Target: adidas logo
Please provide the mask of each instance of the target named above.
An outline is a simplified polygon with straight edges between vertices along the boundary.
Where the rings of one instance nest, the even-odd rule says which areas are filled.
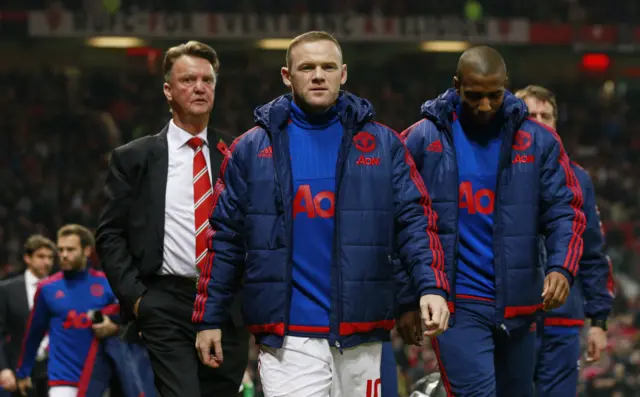
[[[441,153],[443,150],[443,148],[442,144],[440,140],[436,140],[428,145],[426,149],[426,150],[430,152],[434,152]]]
[[[272,147],[270,146],[262,150],[258,153],[258,157],[261,158],[272,158],[273,153],[272,152]]]

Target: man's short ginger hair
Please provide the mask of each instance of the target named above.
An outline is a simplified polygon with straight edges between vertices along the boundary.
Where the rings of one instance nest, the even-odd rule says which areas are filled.
[[[515,96],[523,100],[529,97],[534,98],[542,102],[547,102],[552,106],[554,119],[558,120],[558,108],[556,98],[554,93],[550,90],[544,87],[536,85],[530,85],[516,92]]]
[[[172,70],[175,63],[181,56],[189,56],[204,59],[208,61],[212,65],[215,75],[217,75],[219,70],[220,64],[216,51],[210,46],[198,41],[192,40],[187,42],[170,48],[166,51],[163,63],[163,70],[165,81],[167,83],[170,79]]]
[[[291,53],[294,47],[300,44],[311,42],[324,41],[329,41],[335,44],[342,55],[342,50],[340,45],[337,39],[331,34],[325,31],[309,31],[294,38],[290,43],[287,49],[286,56],[286,67],[289,68],[292,62],[291,59]]]
[[[95,245],[95,239],[93,233],[87,228],[81,225],[75,224],[67,224],[60,228],[57,233],[58,238],[70,236],[76,236],[79,238],[82,248],[93,248]]]

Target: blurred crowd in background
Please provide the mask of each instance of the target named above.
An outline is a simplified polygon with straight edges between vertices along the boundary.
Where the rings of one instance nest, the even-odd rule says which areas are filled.
[[[407,15],[473,15],[478,18],[487,16],[498,17],[525,17],[532,20],[603,23],[608,22],[624,23],[637,19],[640,6],[636,0],[618,0],[611,2],[599,0],[545,0],[533,2],[502,0],[450,0],[445,2],[437,0],[339,0],[318,1],[314,0],[184,0],[180,1],[168,0],[109,0],[105,2],[101,0],[4,0],[7,9],[41,9],[51,5],[68,9],[82,9],[92,11],[103,8],[103,4],[125,10],[133,8],[140,10],[199,11],[212,12],[247,13],[255,12],[262,13],[337,13],[346,12],[367,13],[376,12],[386,15],[400,16]]]
[[[162,92],[162,75],[156,70],[138,71],[68,68],[64,70],[0,70],[0,239],[0,277],[22,271],[22,244],[28,235],[39,232],[50,237],[63,223],[78,223],[95,228],[99,214],[105,172],[110,150],[133,139],[158,132],[170,117]],[[613,262],[617,285],[617,295],[609,332],[609,354],[598,364],[581,366],[581,396],[630,396],[640,389],[640,303],[638,285],[640,278],[640,175],[640,99],[624,85],[613,82],[594,84],[575,79],[564,83],[540,81],[534,76],[510,75],[510,85],[514,91],[528,84],[545,85],[556,93],[559,106],[558,130],[571,157],[589,170],[596,186],[601,214],[607,232],[608,252]],[[352,70],[345,88],[372,101],[379,121],[401,131],[417,120],[421,103],[436,96],[450,85],[455,63],[448,74],[430,72],[431,58],[414,53],[371,67]],[[253,125],[253,108],[286,91],[276,68],[265,69],[256,53],[220,54],[222,66],[211,124],[224,132],[230,141]],[[347,9],[368,12],[378,10],[386,14],[433,13],[454,14],[469,11],[468,6],[476,1],[396,0],[303,1],[293,0],[230,0],[136,1],[121,0],[119,7],[180,9],[233,12],[268,11],[273,13],[294,11],[329,12]],[[481,13],[493,16],[525,16],[531,19],[623,21],[640,11],[638,1],[557,0],[536,2],[518,2],[502,0],[481,0]],[[400,396],[406,396],[411,384],[428,372],[438,370],[431,348],[407,347],[394,335],[400,380]],[[61,3],[70,9],[91,8],[96,2],[89,0],[29,0],[25,1],[5,0],[7,9],[41,8]]]

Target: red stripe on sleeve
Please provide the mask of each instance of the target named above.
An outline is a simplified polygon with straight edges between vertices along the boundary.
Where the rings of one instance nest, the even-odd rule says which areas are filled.
[[[400,134],[383,124],[376,123],[392,131],[400,141],[403,146],[404,152],[404,159],[410,170],[410,175],[411,179],[421,194],[420,204],[424,210],[424,214],[428,220],[428,225],[426,231],[429,238],[430,248],[432,252],[433,260],[430,266],[433,270],[437,288],[446,291],[448,294],[450,290],[448,279],[444,270],[444,253],[441,243],[437,234],[438,230],[437,225],[437,215],[431,206],[431,200],[423,180],[415,165],[414,161]]]
[[[208,284],[211,278],[211,271],[215,255],[215,253],[209,248],[206,262],[201,270],[197,288],[198,293],[194,305],[194,311],[192,317],[192,322],[199,323],[203,321],[206,302],[208,298]],[[228,152],[223,161],[220,168],[219,177],[213,189],[213,203],[209,215],[209,219],[214,212],[220,197],[225,188],[224,175],[228,162],[236,147],[239,141],[248,134],[256,131],[259,127],[256,126],[235,139],[231,146],[229,147]],[[215,231],[212,227],[207,232],[207,238],[208,246],[212,247],[212,240],[215,235]]]
[[[586,228],[586,218],[582,210],[583,204],[583,197],[581,188],[576,176],[571,169],[569,158],[565,151],[561,139],[555,130],[531,118],[527,118],[531,121],[541,126],[547,131],[551,133],[554,138],[560,145],[560,155],[559,162],[563,169],[567,183],[567,187],[571,190],[573,197],[571,205],[575,215],[572,224],[572,236],[568,248],[567,255],[563,264],[563,268],[570,272],[575,277],[579,268],[579,262],[583,252],[583,241],[581,237]]]

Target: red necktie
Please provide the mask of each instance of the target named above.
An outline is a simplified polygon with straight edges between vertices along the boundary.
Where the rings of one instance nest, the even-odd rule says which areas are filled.
[[[213,201],[212,186],[204,154],[202,150],[203,140],[198,137],[193,137],[187,143],[194,151],[193,172],[194,206],[196,243],[196,250],[195,254],[196,260],[196,265],[200,270],[206,261],[207,253],[207,245],[206,238],[209,225],[208,217]]]

